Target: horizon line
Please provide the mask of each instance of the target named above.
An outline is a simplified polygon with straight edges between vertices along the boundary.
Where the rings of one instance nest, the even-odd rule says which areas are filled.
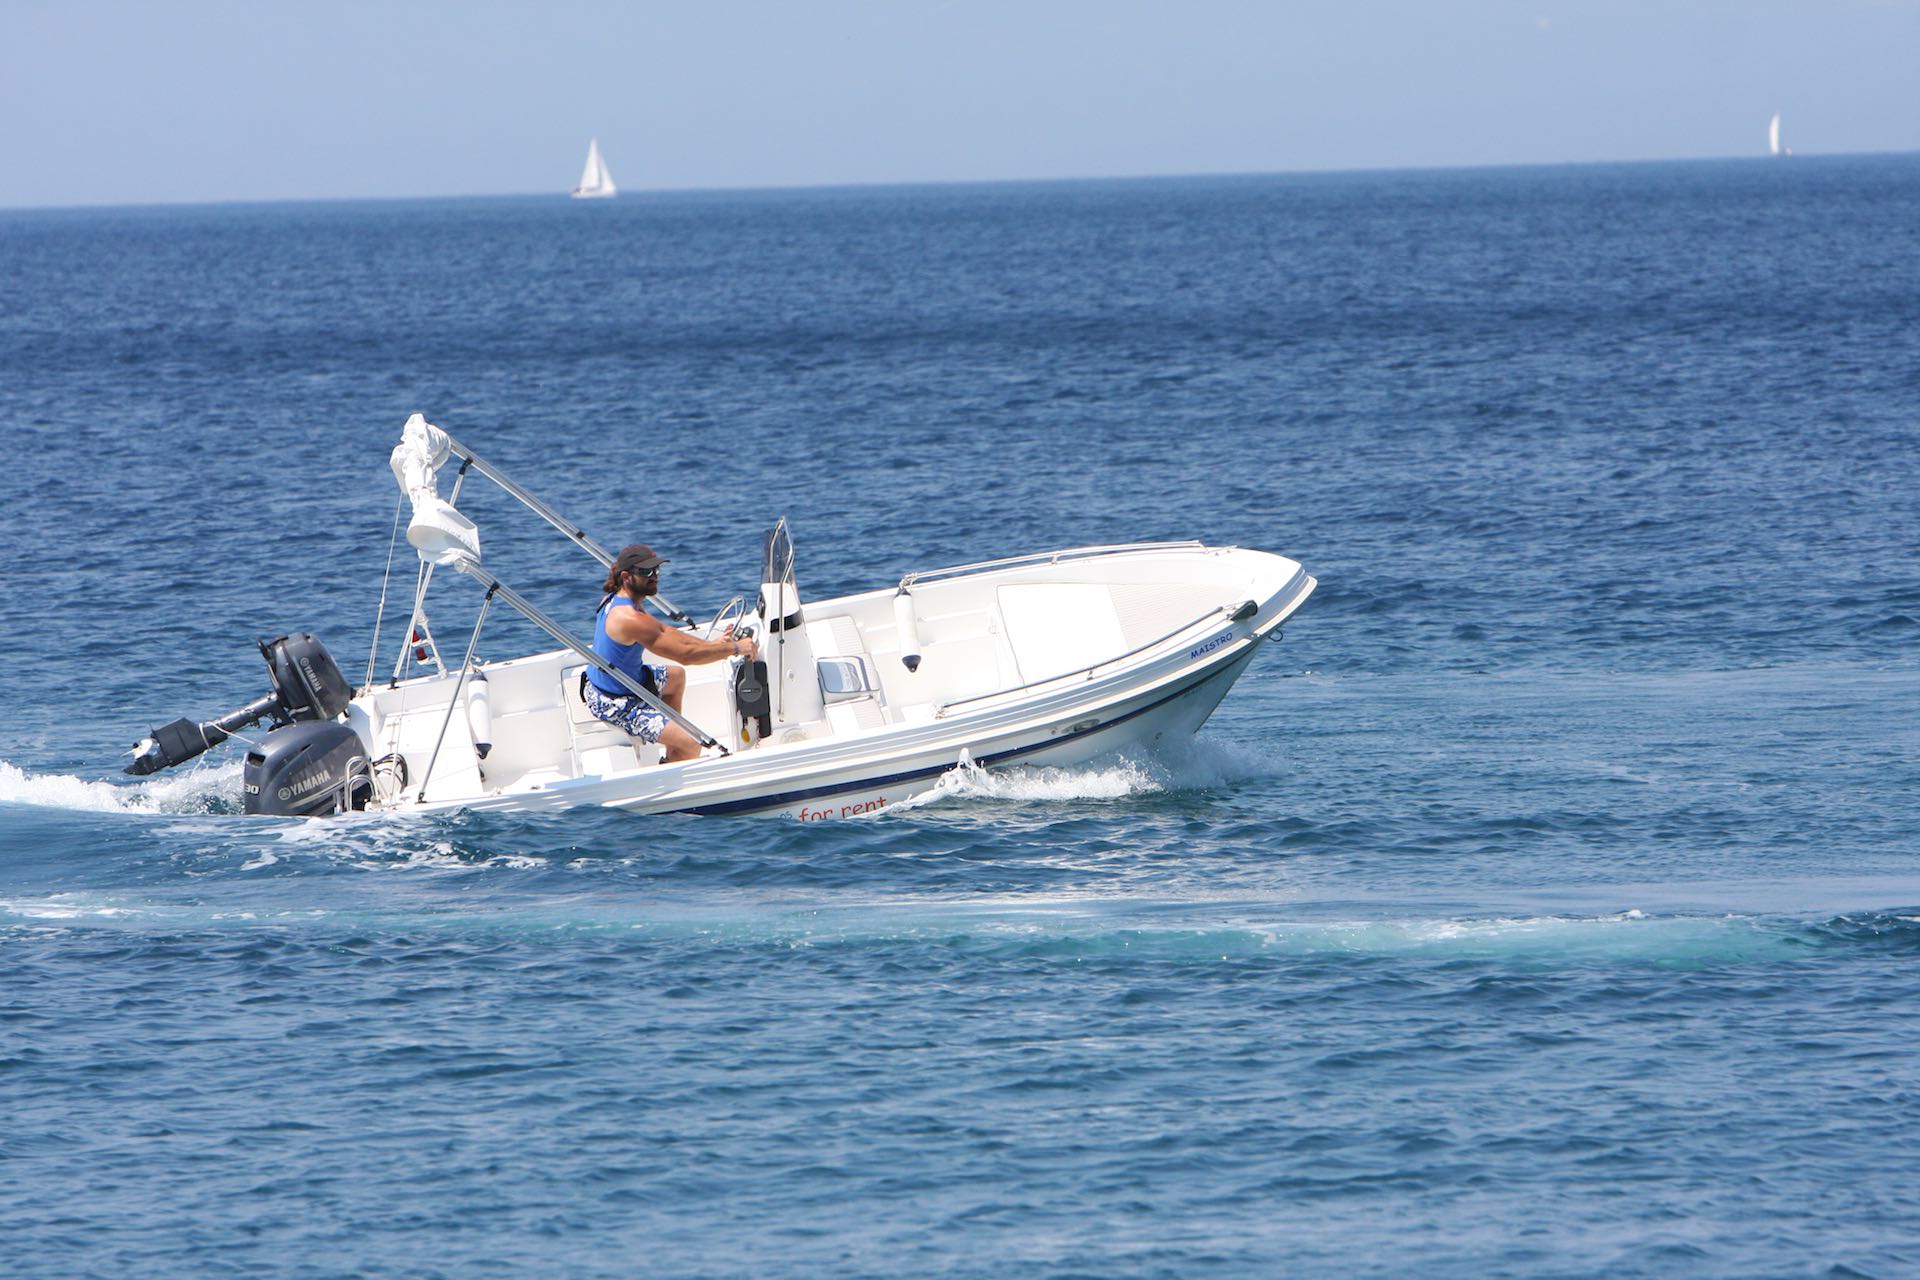
[[[1918,155],[1920,150],[1830,152],[1781,154],[1759,153],[1650,158],[1340,167],[1284,170],[1218,170],[1046,177],[944,178],[775,183],[707,186],[622,187],[620,195],[645,196],[819,192],[943,187],[1049,185],[1275,177],[1356,176],[1407,173],[1463,173],[1529,169],[1641,166],[1729,162],[1840,159]],[[324,195],[136,200],[89,203],[0,205],[0,213],[203,208],[295,204],[328,204],[542,198],[567,199],[567,189],[550,188],[541,190],[337,196]]]

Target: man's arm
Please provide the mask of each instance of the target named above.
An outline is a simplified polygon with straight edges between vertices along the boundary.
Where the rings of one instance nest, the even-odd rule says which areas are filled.
[[[734,639],[731,626],[723,637],[710,640],[699,639],[689,631],[666,627],[660,620],[641,610],[627,605],[615,605],[607,616],[607,633],[620,644],[641,643],[649,653],[688,665],[699,665],[724,659],[737,653],[749,657],[756,656],[757,647],[751,639]]]

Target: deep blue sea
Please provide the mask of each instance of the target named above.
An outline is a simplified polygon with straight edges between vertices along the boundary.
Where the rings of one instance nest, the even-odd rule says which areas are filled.
[[[729,193],[0,212],[0,1272],[19,1277],[1906,1277],[1920,1264],[1920,156],[1402,173]],[[310,629],[363,675],[398,499],[385,456],[417,409],[612,545],[645,539],[671,557],[666,593],[698,613],[753,588],[765,529],[789,516],[807,596],[883,586],[909,570],[1084,543],[1190,537],[1293,555],[1322,585],[1188,749],[1074,771],[955,777],[930,803],[846,824],[581,813],[305,823],[240,817],[237,752],[143,782],[118,773],[132,742],[160,720],[228,711],[267,689],[254,638]],[[599,566],[477,479],[464,492],[497,573],[578,626],[598,601]],[[546,646],[496,612],[483,657]],[[477,602],[452,590],[434,617],[461,640]]]

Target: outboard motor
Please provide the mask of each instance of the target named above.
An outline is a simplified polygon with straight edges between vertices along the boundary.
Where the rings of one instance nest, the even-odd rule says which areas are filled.
[[[293,724],[274,729],[245,759],[243,782],[245,811],[250,814],[289,816],[320,816],[364,808],[372,794],[373,782],[364,747],[356,733],[343,723],[331,721]]]
[[[295,633],[259,642],[274,688],[245,707],[204,723],[181,718],[157,728],[133,749],[135,758],[123,771],[140,776],[183,763],[231,737],[237,730],[270,718],[274,729],[247,760],[245,806],[247,813],[300,814],[363,807],[372,790],[370,783],[342,781],[348,747],[360,759],[359,774],[366,775],[365,752],[356,733],[336,720],[351,701],[353,689],[324,645],[309,633]],[[331,790],[320,775],[322,767],[333,773]]]

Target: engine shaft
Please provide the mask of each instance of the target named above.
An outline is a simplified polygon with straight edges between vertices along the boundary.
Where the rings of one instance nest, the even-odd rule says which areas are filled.
[[[284,700],[278,691],[273,691],[237,710],[207,722],[195,722],[182,717],[157,728],[134,748],[135,759],[123,771],[131,775],[145,775],[180,764],[227,740],[237,730],[272,716],[284,717]]]

